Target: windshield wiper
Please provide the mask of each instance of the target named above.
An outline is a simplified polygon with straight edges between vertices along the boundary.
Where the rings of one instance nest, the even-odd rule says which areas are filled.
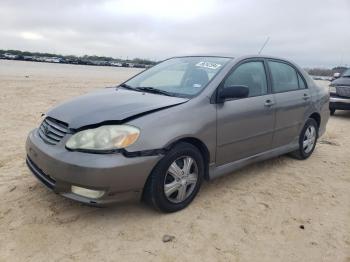
[[[118,86],[131,90],[135,90],[136,89],[132,87],[124,83]]]
[[[160,94],[168,96],[173,96],[175,95],[171,93],[163,90],[158,89],[151,87],[136,87],[135,90],[147,92],[151,93]]]
[[[119,86],[130,90],[141,92],[147,92],[151,93],[160,94],[168,96],[173,96],[175,95],[171,93],[166,91],[161,90],[151,87],[132,87],[124,83]]]

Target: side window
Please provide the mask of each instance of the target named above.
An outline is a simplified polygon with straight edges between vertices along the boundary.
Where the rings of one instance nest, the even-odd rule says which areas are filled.
[[[299,85],[298,80],[297,73],[294,68],[284,63],[272,61],[268,62],[272,77],[273,92],[277,93],[282,92],[291,91],[299,89]]]
[[[247,86],[249,89],[249,97],[258,96],[262,95],[267,94],[267,84],[266,75],[263,62],[254,61],[256,62],[247,62],[237,67],[226,79],[224,83],[224,87],[240,85]]]
[[[298,79],[299,85],[299,89],[306,89],[306,86],[304,81],[298,72]]]

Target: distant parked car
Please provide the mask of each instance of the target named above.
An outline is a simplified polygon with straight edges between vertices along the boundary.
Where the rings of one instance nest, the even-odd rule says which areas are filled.
[[[350,110],[350,69],[345,70],[341,75],[335,75],[335,80],[332,81],[330,85],[330,109],[331,115],[334,115],[335,111],[338,110]]]
[[[323,78],[319,76],[313,76],[313,78],[312,76],[313,80],[323,80]]]
[[[318,87],[305,71],[293,63],[277,58],[257,56],[249,56],[237,58],[205,56],[171,58],[135,76],[116,88],[110,88],[82,96],[62,104],[49,111],[39,127],[30,132],[26,143],[27,165],[36,177],[55,192],[71,199],[94,205],[101,205],[123,200],[134,193],[161,211],[172,212],[185,208],[196,196],[203,180],[216,178],[249,164],[288,153],[299,159],[306,159],[313,153],[318,137],[324,133],[329,116],[329,92]]]
[[[331,82],[332,81],[340,77],[341,75],[341,73],[337,72],[335,72],[331,78]]]

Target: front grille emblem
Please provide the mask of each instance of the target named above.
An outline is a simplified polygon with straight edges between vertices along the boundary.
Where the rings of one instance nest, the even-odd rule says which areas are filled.
[[[43,126],[44,131],[43,129],[45,135],[48,135],[50,131],[48,126]]]
[[[46,143],[53,145],[57,144],[67,133],[68,131],[68,125],[66,125],[52,118],[47,117],[42,123],[38,129],[39,135]]]

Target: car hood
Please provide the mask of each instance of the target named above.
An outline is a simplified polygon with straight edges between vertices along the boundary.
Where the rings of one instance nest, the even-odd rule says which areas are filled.
[[[332,81],[332,85],[336,86],[341,85],[343,85],[350,86],[350,77],[341,77]]]
[[[81,96],[61,104],[50,110],[46,115],[69,124],[69,128],[75,129],[90,125],[113,121],[122,121],[128,118],[173,106],[186,102],[189,99],[183,98],[166,96],[156,94],[139,92],[130,90],[110,88],[106,88],[106,89]]]

